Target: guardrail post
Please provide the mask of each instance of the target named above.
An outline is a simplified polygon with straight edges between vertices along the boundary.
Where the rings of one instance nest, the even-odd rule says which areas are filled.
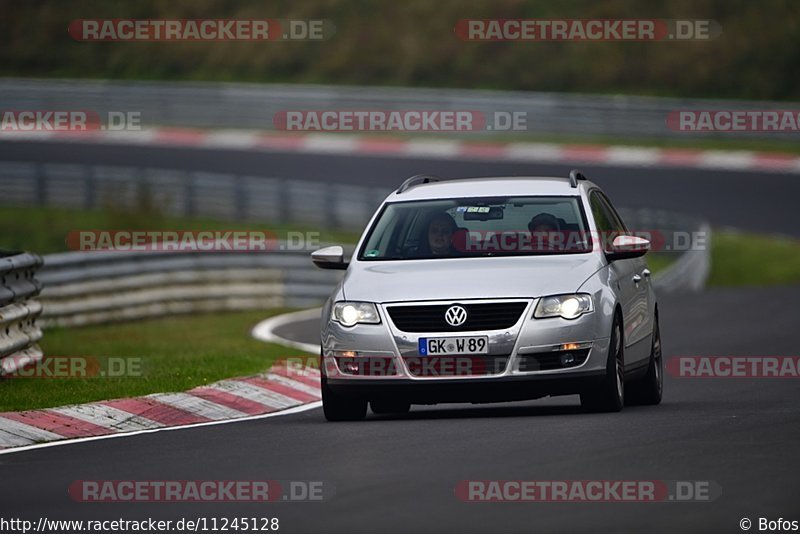
[[[279,209],[280,217],[280,221],[285,222],[293,222],[292,211],[292,196],[289,190],[289,181],[282,178],[278,180]]]
[[[339,189],[335,183],[328,183],[327,185],[325,199],[326,226],[333,228],[339,228],[338,211],[339,194]]]
[[[41,207],[47,204],[47,179],[45,170],[43,164],[35,164],[36,201]]]
[[[245,178],[241,175],[234,175],[234,198],[235,206],[234,217],[238,220],[243,220],[247,218],[248,209],[248,198],[245,185]]]
[[[189,217],[195,215],[194,198],[194,172],[186,171],[184,178],[184,216]]]
[[[42,257],[28,253],[12,253],[0,251],[0,376],[12,374],[29,365],[41,360],[43,355],[37,343],[42,337],[42,331],[36,321],[42,310],[42,304],[35,299],[41,288],[41,284],[34,276],[35,271],[42,263]]]
[[[84,174],[84,209],[93,209],[95,202],[95,167],[91,165],[87,165]]]

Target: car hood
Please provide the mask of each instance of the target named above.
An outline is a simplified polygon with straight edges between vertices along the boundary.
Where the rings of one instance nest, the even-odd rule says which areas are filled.
[[[584,281],[604,266],[596,254],[580,254],[575,255],[477,258],[359,262],[352,263],[345,276],[343,285],[344,295],[347,300],[376,302],[382,303],[401,301],[428,300],[455,300],[481,298],[537,297],[543,295],[575,292]]]

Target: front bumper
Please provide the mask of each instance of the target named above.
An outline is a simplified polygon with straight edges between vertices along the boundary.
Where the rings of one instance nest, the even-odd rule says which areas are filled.
[[[531,375],[514,375],[472,378],[468,380],[446,378],[415,380],[388,378],[358,380],[326,377],[327,386],[337,394],[373,400],[400,400],[418,404],[429,404],[449,402],[461,402],[478,403],[526,400],[550,396],[577,394],[599,384],[605,376],[605,371],[574,371],[567,374]]]
[[[552,395],[574,394],[594,385],[605,376],[610,326],[605,326],[602,312],[595,311],[574,320],[557,318],[533,319],[532,315],[537,299],[507,299],[526,302],[526,307],[516,324],[503,330],[412,333],[398,330],[389,318],[385,305],[377,305],[382,324],[344,327],[335,322],[323,320],[322,341],[322,366],[328,386],[337,393],[370,398],[400,398],[419,403],[448,402],[485,402],[529,399]],[[454,336],[487,336],[489,340],[489,357],[494,365],[484,368],[481,373],[465,372],[419,375],[414,366],[427,361],[418,353],[418,340],[422,337],[445,337]],[[585,358],[578,364],[565,368],[534,369],[525,362],[551,353],[565,343],[577,343],[586,348]],[[368,373],[354,372],[345,353],[355,353],[354,361],[362,359],[382,359],[389,363],[381,368],[390,372]]]

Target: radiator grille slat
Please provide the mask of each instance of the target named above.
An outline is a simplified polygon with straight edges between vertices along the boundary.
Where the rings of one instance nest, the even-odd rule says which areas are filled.
[[[510,328],[516,323],[527,306],[527,302],[504,302],[496,303],[459,304],[467,310],[467,318],[464,324],[455,327],[448,324],[445,319],[445,312],[452,304],[397,306],[388,306],[387,311],[395,326],[400,330],[407,332],[421,333],[430,332],[463,332],[485,330],[494,330]]]

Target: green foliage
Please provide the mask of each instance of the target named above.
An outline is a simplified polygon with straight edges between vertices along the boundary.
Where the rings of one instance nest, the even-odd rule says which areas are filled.
[[[553,2],[512,0],[477,1],[461,0],[348,0],[274,0],[267,2],[228,0],[189,0],[124,2],[104,0],[79,0],[67,3],[59,0],[25,1],[2,0],[0,74],[12,76],[277,82],[482,88],[599,93],[620,93],[732,98],[797,100],[800,96],[800,5],[795,0],[654,0],[647,3],[631,0]],[[166,42],[162,43],[76,42],[66,34],[70,21],[81,18],[207,18],[294,18],[329,19],[336,27],[336,35],[324,42]],[[724,33],[713,41],[683,42],[593,42],[485,43],[460,41],[452,32],[457,21],[464,18],[619,18],[716,19]]]
[[[708,282],[709,286],[754,286],[792,284],[800,283],[800,240],[786,236],[767,236],[729,232],[717,232],[712,235],[712,268]]]

